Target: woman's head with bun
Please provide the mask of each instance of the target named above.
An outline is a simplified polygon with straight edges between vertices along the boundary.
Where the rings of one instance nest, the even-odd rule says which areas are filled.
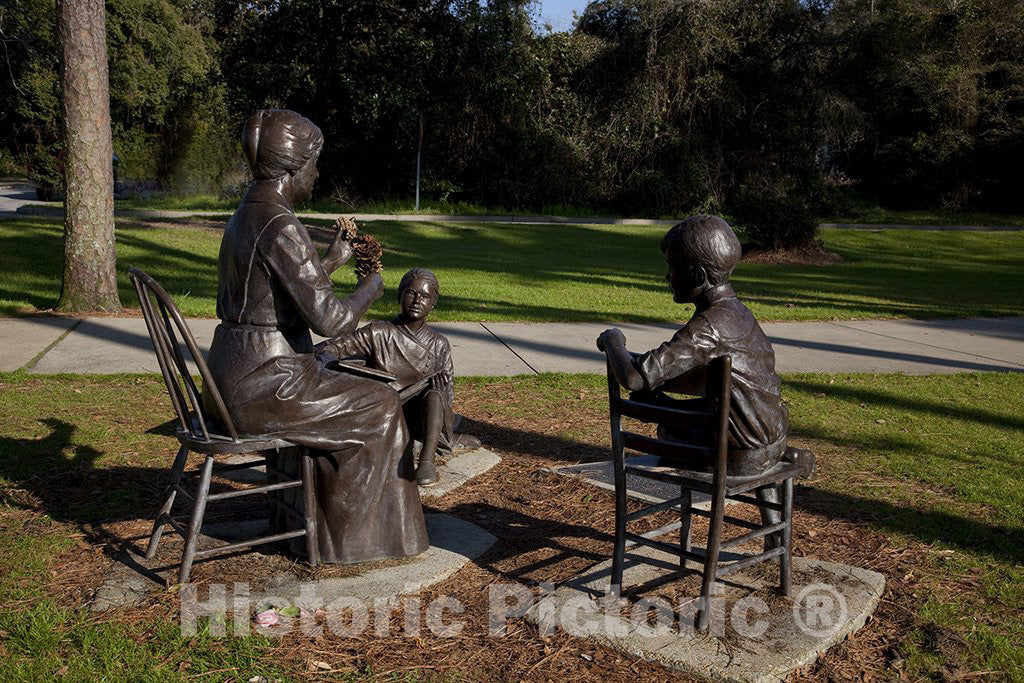
[[[253,114],[245,124],[242,135],[242,151],[256,180],[269,180],[296,173],[320,152],[324,139],[321,130],[308,119],[291,110],[273,109],[264,109]]]

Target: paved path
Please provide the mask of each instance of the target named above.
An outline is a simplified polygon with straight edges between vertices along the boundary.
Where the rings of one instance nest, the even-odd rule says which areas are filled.
[[[916,321],[912,320],[764,323],[764,327],[775,348],[780,373],[812,372],[851,372],[924,374],[987,371],[1024,372],[1024,318]],[[29,366],[29,373],[118,373],[159,372],[142,318],[95,317],[80,319],[57,317],[0,318],[0,372]],[[493,376],[530,374],[543,372],[604,373],[604,362],[593,342],[608,323],[439,323],[434,326],[451,340],[457,374]],[[643,351],[670,337],[676,325],[617,324],[626,334],[629,349]],[[207,318],[188,321],[201,347],[207,349],[218,321]]]
[[[480,222],[543,224],[607,225],[674,225],[678,219],[657,219],[573,216],[533,215],[475,215],[419,214],[321,213],[299,212],[299,217],[306,219],[334,220],[342,215],[352,216],[360,222],[383,221],[426,222]],[[63,216],[63,209],[36,201],[33,186],[22,183],[0,184],[0,220],[27,215]],[[898,229],[903,230],[963,231],[1023,231],[1024,226],[979,226],[870,224],[848,223],[821,223],[819,227],[858,230]],[[230,214],[231,210],[192,210],[186,211],[172,210],[118,209],[115,215],[125,217],[130,216],[153,219],[180,219],[192,216],[222,216]]]
[[[0,219],[16,216],[19,208],[24,207],[28,209],[39,206],[46,206],[36,200],[36,193],[33,185],[19,182],[0,183]]]

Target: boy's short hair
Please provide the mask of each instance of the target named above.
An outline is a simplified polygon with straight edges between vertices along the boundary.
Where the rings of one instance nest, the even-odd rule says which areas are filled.
[[[674,269],[678,263],[682,269],[684,259],[687,267],[699,265],[704,268],[710,284],[716,286],[726,283],[741,257],[741,246],[735,233],[725,220],[717,216],[702,214],[689,217],[671,228],[662,239],[661,248],[669,263]]]

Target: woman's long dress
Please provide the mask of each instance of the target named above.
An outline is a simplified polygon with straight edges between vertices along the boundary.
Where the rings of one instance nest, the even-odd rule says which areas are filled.
[[[387,384],[326,369],[314,356],[310,330],[322,336],[333,336],[354,329],[359,311],[334,295],[329,277],[322,267],[310,237],[285,200],[273,187],[256,183],[228,223],[219,254],[218,316],[222,322],[216,329],[208,361],[213,376],[239,433],[278,437],[321,452],[315,460],[320,557],[323,562],[348,563],[414,555],[426,550],[429,545],[409,452],[409,438],[398,393]]]

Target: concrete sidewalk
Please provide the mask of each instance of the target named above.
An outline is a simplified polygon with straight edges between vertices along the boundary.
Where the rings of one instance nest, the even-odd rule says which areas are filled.
[[[921,374],[984,371],[1024,372],[1024,318],[955,320],[897,320],[763,323],[775,348],[779,373],[814,372],[853,372]],[[604,361],[594,342],[600,331],[615,325],[624,331],[630,350],[642,351],[654,347],[671,336],[678,326],[669,324],[542,323],[438,323],[433,326],[451,341],[457,376],[500,376],[555,372],[604,374]],[[57,317],[26,318],[0,318],[0,371],[11,371],[28,366],[29,373],[154,373],[159,371],[142,318],[95,317],[80,319]],[[193,319],[188,322],[202,349],[207,350],[218,320]]]

